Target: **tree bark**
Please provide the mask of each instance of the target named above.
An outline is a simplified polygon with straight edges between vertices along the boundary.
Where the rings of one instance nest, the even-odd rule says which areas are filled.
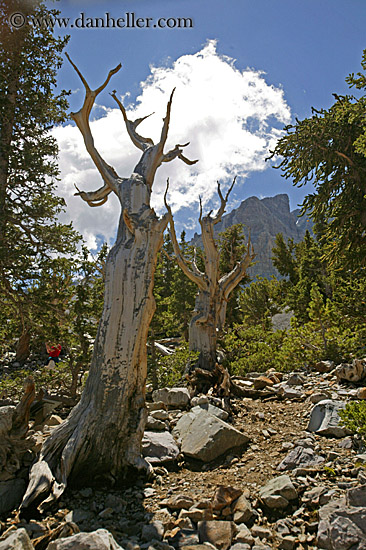
[[[49,495],[38,508],[43,510],[62,494],[68,482],[78,485],[110,482],[114,485],[129,478],[131,469],[151,474],[152,468],[141,455],[141,442],[147,416],[145,404],[145,386],[147,371],[147,340],[149,325],[154,312],[153,284],[158,252],[163,242],[163,234],[168,222],[168,215],[159,220],[150,205],[151,190],[156,169],[163,163],[178,157],[187,162],[179,146],[165,155],[163,151],[169,127],[172,94],[169,100],[159,143],[155,145],[152,141],[137,134],[136,129],[143,119],[128,121],[124,107],[113,92],[112,96],[117,102],[122,112],[128,132],[134,144],[143,151],[141,158],[130,178],[120,178],[111,166],[106,163],[95,148],[88,119],[96,97],[107,85],[112,75],[119,71],[120,65],[110,72],[103,85],[92,91],[79,70],[69,59],[82,81],[86,92],[83,108],[72,116],[83,136],[86,147],[104,182],[103,187],[93,192],[77,192],[90,206],[99,206],[105,202],[112,191],[119,197],[121,212],[116,242],[109,253],[106,264],[104,307],[95,342],[89,375],[81,399],[64,423],[55,429],[42,448],[38,462],[32,467],[29,485],[21,506],[26,509],[33,500]]]
[[[93,357],[86,386],[80,404],[67,421],[78,433],[78,440],[82,441],[85,452],[79,452],[78,457],[72,468],[71,478],[75,480],[97,475],[102,461],[109,476],[116,478],[120,475],[122,464],[140,464],[140,442],[145,421],[145,401],[144,397],[146,376],[146,344],[148,328],[154,311],[154,301],[152,292],[157,253],[162,244],[166,220],[158,220],[155,214],[141,198],[145,194],[139,192],[141,188],[149,195],[146,184],[137,177],[124,182],[120,189],[126,203],[126,195],[130,195],[130,203],[135,203],[135,211],[129,213],[138,217],[139,227],[133,236],[128,229],[122,215],[116,243],[108,257],[106,267],[105,305],[95,344]],[[80,419],[88,409],[88,418],[79,429]],[[93,440],[93,449],[87,449],[87,440]],[[109,443],[114,440],[113,450]],[[51,439],[48,446],[53,445]]]
[[[246,254],[240,262],[228,273],[220,277],[219,263],[220,257],[217,245],[214,239],[214,225],[220,221],[225,210],[227,200],[235,182],[235,178],[224,198],[221,192],[220,184],[218,184],[218,192],[221,202],[220,207],[215,216],[211,216],[212,211],[206,216],[202,218],[202,204],[200,198],[200,210],[199,221],[202,231],[202,239],[204,250],[204,273],[199,270],[195,260],[187,261],[182,254],[177,240],[172,213],[166,199],[168,186],[164,198],[169,218],[170,234],[176,261],[186,276],[196,284],[198,288],[194,311],[189,328],[189,350],[199,352],[199,356],[195,367],[208,371],[213,371],[216,364],[217,333],[224,326],[228,298],[233,289],[237,286],[246,274],[246,270],[253,259],[254,255],[249,236]]]
[[[26,24],[22,29],[13,30],[6,20],[18,6],[10,6],[10,3],[6,3],[4,13],[4,21],[1,22],[2,40],[3,47],[6,54],[11,71],[6,82],[3,83],[4,88],[1,92],[5,95],[3,99],[5,106],[2,117],[0,119],[0,245],[3,241],[5,230],[5,225],[7,221],[6,210],[6,202],[9,172],[11,148],[11,143],[13,135],[15,114],[18,92],[22,70],[21,59],[21,53],[28,30]],[[18,2],[20,10],[25,7],[22,2]]]
[[[218,312],[219,300],[215,293],[212,297],[208,291],[199,289],[196,299],[194,312],[189,325],[189,347],[190,351],[200,352],[197,363],[197,367],[207,370],[213,370],[216,363],[216,358],[217,336],[219,320]]]
[[[146,346],[148,329],[155,307],[152,289],[158,251],[163,243],[163,233],[167,224],[167,218],[159,220],[149,205],[150,190],[141,176],[135,175],[119,185],[119,194],[123,206],[116,243],[109,253],[106,264],[106,279],[104,307],[98,331],[88,378],[80,402],[71,412],[66,422],[59,426],[46,441],[41,452],[40,462],[46,462],[52,473],[47,491],[51,490],[56,498],[63,492],[67,481],[77,486],[92,482],[114,484],[124,481],[131,468],[147,471],[152,469],[141,456],[141,442],[147,415],[145,405],[145,386],[147,370],[147,351]],[[25,496],[22,506],[27,507],[33,496],[33,487]],[[126,225],[127,216],[135,221],[134,235]],[[53,497],[46,502],[53,502]]]
[[[16,360],[22,362],[26,360],[29,355],[30,349],[30,342],[31,336],[29,330],[25,329],[22,333],[17,343],[16,350]]]

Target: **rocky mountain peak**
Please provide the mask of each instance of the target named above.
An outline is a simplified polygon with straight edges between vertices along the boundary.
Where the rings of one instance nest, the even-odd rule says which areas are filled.
[[[249,272],[252,277],[269,277],[273,275],[279,276],[272,262],[272,249],[274,245],[276,235],[281,232],[285,239],[293,238],[295,242],[299,242],[304,236],[306,229],[311,229],[312,223],[305,217],[299,218],[299,209],[291,211],[288,194],[279,194],[272,197],[259,198],[255,196],[245,199],[238,208],[223,216],[222,221],[215,226],[215,236],[229,227],[239,223],[243,224],[247,233],[249,229],[256,256],[255,265],[250,268]],[[202,246],[201,236],[196,233],[191,242],[194,246]]]

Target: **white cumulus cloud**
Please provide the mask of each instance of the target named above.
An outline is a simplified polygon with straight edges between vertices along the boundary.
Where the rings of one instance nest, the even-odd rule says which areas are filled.
[[[252,69],[238,70],[232,58],[218,55],[215,41],[209,41],[199,53],[181,56],[171,66],[151,67],[151,73],[141,85],[141,93],[137,98],[135,104],[126,108],[130,119],[138,118],[154,111],[156,113],[141,124],[138,131],[143,135],[158,140],[170,92],[175,88],[170,127],[166,151],[179,143],[191,142],[184,152],[191,159],[200,159],[196,165],[188,166],[178,159],[164,165],[158,170],[153,189],[152,204],[159,214],[164,211],[163,198],[167,177],[170,178],[169,202],[175,213],[183,208],[192,208],[191,217],[196,217],[198,199],[201,194],[204,205],[216,197],[217,181],[228,184],[235,174],[244,178],[252,172],[266,169],[265,159],[281,132],[281,128],[290,121],[291,115],[282,90],[266,83],[264,72]],[[100,208],[91,208],[78,197],[74,197],[74,183],[83,190],[91,191],[101,186],[101,180],[86,151],[79,131],[73,124],[53,130],[60,147],[61,179],[59,193],[66,198],[68,215],[74,222],[75,227],[83,234],[89,246],[94,248],[96,235],[101,234],[108,240],[114,237],[119,217],[119,203],[112,198]],[[101,117],[91,122],[91,129],[98,149],[104,159],[113,166],[121,176],[128,178],[139,158],[139,152],[128,138],[120,111],[116,109],[102,109]],[[102,102],[102,96],[98,96],[98,103]]]

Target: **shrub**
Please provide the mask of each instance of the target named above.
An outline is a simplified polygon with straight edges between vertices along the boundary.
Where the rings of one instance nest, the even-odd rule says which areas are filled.
[[[188,343],[185,342],[177,348],[174,354],[167,356],[162,355],[160,352],[156,351],[156,366],[155,364],[158,387],[164,387],[166,386],[171,387],[180,383],[182,383],[185,369],[187,364],[196,362],[200,353],[189,351],[188,347]],[[151,357],[148,358],[148,381],[152,382],[152,371],[153,367]]]
[[[274,369],[283,368],[279,360],[279,356],[285,336],[285,331],[279,330],[275,332],[271,330],[267,330],[260,325],[247,327],[237,325],[223,337],[223,345],[226,351],[227,356],[226,365],[232,375],[243,375],[249,371],[263,372],[273,367]]]
[[[31,375],[34,379],[37,393],[41,388],[45,388],[49,392],[57,392],[64,395],[68,395],[71,385],[72,377],[71,372],[66,362],[60,362],[52,369],[45,367],[36,370],[28,369],[20,369],[12,372],[7,375],[3,376],[0,382],[0,399],[11,399],[17,402],[22,397],[24,380]]]
[[[354,402],[348,403],[344,409],[339,411],[342,422],[344,426],[363,437],[366,435],[366,401],[356,401]]]

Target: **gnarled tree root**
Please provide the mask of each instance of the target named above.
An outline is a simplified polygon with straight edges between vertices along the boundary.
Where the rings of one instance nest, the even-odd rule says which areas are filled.
[[[20,509],[27,509],[32,503],[42,513],[53,505],[60,497],[66,488],[67,484],[86,485],[103,484],[112,486],[121,481],[132,469],[139,475],[149,477],[153,476],[153,467],[140,455],[140,441],[142,437],[143,429],[142,425],[134,436],[128,449],[121,457],[121,463],[107,464],[103,472],[103,460],[96,461],[106,450],[98,452],[98,442],[103,438],[101,422],[94,413],[92,405],[83,408],[80,402],[73,410],[67,420],[55,429],[49,438],[45,441],[41,450],[39,459],[31,468],[28,488],[23,498]],[[113,444],[107,434],[105,438],[110,448],[110,455],[114,454],[114,449],[119,446],[119,442],[114,438]]]

